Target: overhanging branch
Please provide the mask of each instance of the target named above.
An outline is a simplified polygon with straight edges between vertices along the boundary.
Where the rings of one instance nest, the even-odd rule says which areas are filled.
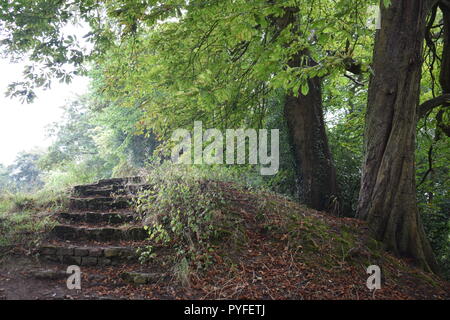
[[[418,109],[418,115],[419,119],[424,117],[425,116],[435,108],[438,107],[443,106],[445,105],[450,106],[450,94],[445,94],[438,97],[429,100],[420,105]]]

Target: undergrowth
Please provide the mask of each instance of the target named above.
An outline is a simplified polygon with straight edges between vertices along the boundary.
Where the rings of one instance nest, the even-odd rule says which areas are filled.
[[[28,248],[33,246],[39,242],[46,232],[50,231],[55,224],[53,213],[66,209],[67,203],[67,191],[55,191],[44,189],[33,194],[23,193],[4,193],[0,195],[0,247],[7,248],[12,246],[17,247]]]
[[[21,213],[0,213],[0,247],[7,247],[12,246],[16,247],[20,246],[24,248],[28,248],[36,245],[46,233],[52,229],[56,222],[50,213],[37,213],[23,212]]]
[[[378,257],[378,249],[374,249],[372,254],[363,244],[357,226],[351,227],[337,219],[307,208],[291,200],[287,197],[248,184],[245,179],[238,181],[225,175],[219,180],[213,180],[204,170],[186,167],[164,165],[154,168],[149,174],[148,179],[149,189],[139,193],[135,200],[135,206],[148,232],[151,245],[139,250],[141,263],[149,262],[156,258],[158,246],[175,249],[174,272],[182,283],[186,283],[190,273],[208,268],[218,255],[225,261],[231,265],[240,263],[242,250],[251,246],[249,237],[266,237],[268,241],[280,244],[296,258],[332,267],[349,263],[358,263]]]
[[[194,263],[198,270],[207,267],[211,262],[211,255],[214,250],[214,244],[224,236],[230,234],[237,223],[234,217],[226,214],[226,209],[228,205],[226,198],[217,182],[203,179],[187,172],[181,168],[174,168],[167,170],[165,166],[153,171],[148,178],[148,183],[153,187],[140,193],[135,200],[135,208],[140,215],[149,234],[149,240],[158,245],[171,245],[175,250],[178,263],[176,267],[176,274],[186,274],[186,268]],[[141,250],[141,262],[154,258],[155,254],[152,245]]]
[[[0,196],[0,213],[11,213],[35,211],[47,211],[51,212],[55,211],[62,210],[67,206],[67,191],[55,191],[47,189],[44,189],[33,194],[25,193],[5,193]]]

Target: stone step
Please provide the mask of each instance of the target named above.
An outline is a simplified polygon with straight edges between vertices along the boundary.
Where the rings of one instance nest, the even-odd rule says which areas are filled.
[[[34,271],[30,272],[30,275],[37,279],[42,280],[56,280],[67,279],[69,275],[64,271],[62,270],[37,270],[39,271]]]
[[[69,210],[109,210],[126,209],[130,207],[130,198],[124,197],[117,198],[107,197],[78,198],[71,197],[69,200]]]
[[[127,178],[116,178],[99,180],[97,183],[91,184],[82,185],[74,186],[73,189],[74,191],[78,191],[87,189],[91,188],[92,189],[105,189],[112,188],[115,186],[122,186],[131,185],[142,184],[145,182],[143,177],[129,177]]]
[[[136,226],[123,228],[105,227],[94,228],[73,226],[69,225],[57,225],[51,230],[50,236],[62,240],[89,240],[101,242],[119,240],[145,240],[148,236],[147,232],[141,227]]]
[[[130,222],[132,222],[136,216],[132,213],[109,213],[93,212],[71,213],[62,212],[58,215],[63,219],[69,221],[76,222],[97,223],[120,224]]]
[[[117,185],[136,184],[144,183],[146,178],[139,176],[135,176],[133,177],[117,178],[105,179],[99,180],[96,185],[103,186]]]
[[[106,246],[102,247],[96,246],[88,247],[90,246],[77,246],[60,244],[62,245],[43,245],[38,249],[39,255],[39,259],[42,261],[59,263],[69,265],[87,266],[108,265],[115,265],[127,262],[138,262],[138,255],[135,250],[138,248],[118,246]]]
[[[75,197],[93,197],[97,196],[106,197],[110,197],[114,194],[118,194],[119,192],[119,188],[100,188],[96,186],[93,186],[87,185],[85,186],[81,186],[75,187],[72,191],[72,196]]]
[[[126,195],[130,194],[133,195],[141,190],[148,189],[149,185],[142,184],[120,185],[114,185],[103,187],[95,184],[93,185],[87,185],[75,186],[72,191],[72,195],[75,197],[93,197],[97,196],[106,197],[110,197],[113,195]]]

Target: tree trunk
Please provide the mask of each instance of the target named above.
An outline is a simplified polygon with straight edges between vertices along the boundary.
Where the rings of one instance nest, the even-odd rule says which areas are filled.
[[[306,96],[299,92],[297,97],[291,94],[286,97],[285,106],[285,116],[287,123],[295,160],[300,193],[300,201],[317,210],[333,210],[332,205],[337,198],[337,194],[336,173],[326,133],[322,104],[322,98],[321,79],[317,77],[308,80],[309,91]],[[301,53],[290,62],[290,67],[300,67]],[[314,64],[314,61],[308,57],[309,65]]]
[[[443,14],[444,32],[443,36],[444,38],[444,44],[442,58],[440,74],[440,83],[442,88],[443,94],[450,94],[450,1],[449,4],[441,4],[440,8]]]
[[[379,240],[383,242],[387,249],[399,255],[410,257],[425,270],[437,271],[437,266],[432,251],[423,229],[420,219],[416,202],[415,167],[416,111],[419,101],[423,46],[427,14],[429,6],[427,0],[394,0],[388,8],[382,7],[382,28],[377,33],[375,44],[373,65],[374,75],[370,81],[365,138],[365,156],[362,181],[357,212],[359,217],[367,220],[371,233]]]
[[[292,91],[286,95],[284,113],[288,128],[290,141],[293,148],[294,158],[296,166],[298,184],[300,193],[299,197],[301,202],[316,210],[335,210],[331,206],[333,199],[337,199],[336,173],[327,138],[323,113],[321,79],[317,77],[308,80],[309,91],[306,96],[299,92],[297,97]],[[293,26],[293,32],[299,28],[294,27],[298,24],[298,7],[285,7],[283,17],[270,17],[276,29],[280,32],[287,27]],[[291,58],[288,64],[290,68],[299,68],[311,66],[316,64],[306,50],[301,50]]]
[[[441,2],[439,6],[443,14],[443,42],[444,42],[442,54],[440,76],[440,83],[442,90],[442,95],[446,95],[450,94],[450,1],[445,2],[447,3]],[[441,132],[445,134],[448,137],[450,137],[450,125],[447,124],[444,119],[444,115],[448,107],[450,107],[450,103],[448,102],[443,104],[441,109],[438,112],[436,116],[436,135],[435,139],[439,140],[442,136]]]

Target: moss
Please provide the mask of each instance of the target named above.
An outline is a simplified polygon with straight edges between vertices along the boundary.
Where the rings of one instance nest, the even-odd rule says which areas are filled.
[[[371,255],[372,256],[376,258],[380,258],[383,256],[384,248],[383,244],[380,242],[372,238],[368,238],[365,243],[366,247]]]
[[[437,288],[439,287],[439,283],[430,276],[427,274],[421,272],[419,273],[413,273],[413,276],[416,276],[417,278],[422,280],[434,287]]]
[[[356,241],[354,235],[346,231],[342,231],[340,236],[335,239],[339,242],[343,249],[344,249],[347,251],[348,251],[356,246]]]
[[[224,242],[231,246],[235,248],[239,248],[246,245],[248,243],[248,239],[245,233],[244,225],[226,225],[224,226],[219,226],[215,227],[214,231],[211,237],[212,244],[217,245],[223,245]]]

